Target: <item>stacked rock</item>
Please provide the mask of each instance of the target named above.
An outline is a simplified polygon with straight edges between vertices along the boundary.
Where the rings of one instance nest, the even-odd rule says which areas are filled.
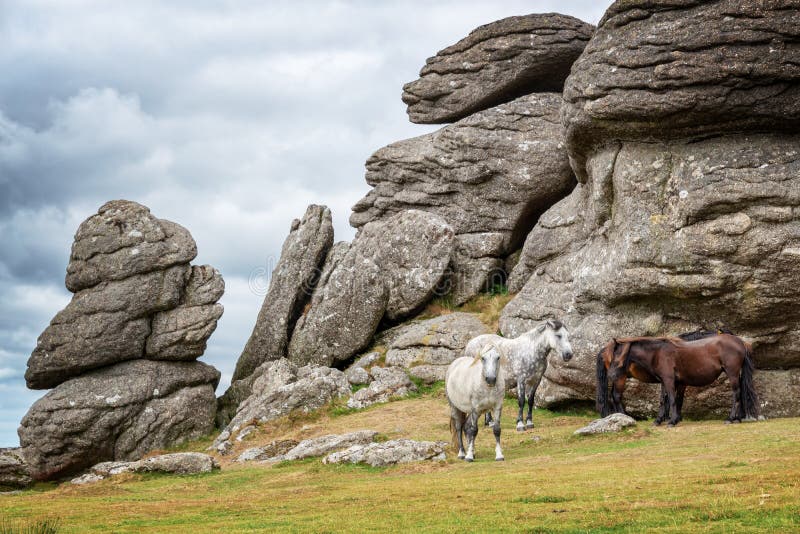
[[[285,358],[298,365],[343,367],[369,345],[382,322],[391,325],[413,316],[436,296],[448,295],[458,305],[506,278],[504,268],[507,257],[520,248],[525,237],[541,213],[569,193],[576,183],[566,154],[564,132],[559,119],[563,81],[593,32],[593,27],[569,16],[550,14],[507,18],[477,29],[467,37],[428,60],[420,79],[405,86],[403,98],[413,123],[456,122],[436,132],[386,146],[367,160],[367,182],[374,187],[356,206],[349,222],[359,230],[352,243],[335,243],[328,208],[313,206],[292,226],[255,327],[239,361],[232,386],[220,400],[219,424],[226,425],[236,414],[239,405],[252,394],[255,377],[264,362]],[[443,340],[440,352],[425,351],[396,365],[407,369],[420,366],[423,380],[436,380],[461,347],[463,321],[452,323],[458,331],[453,339]],[[467,329],[484,331],[474,318]],[[362,380],[370,376],[362,369]]]
[[[538,392],[540,404],[549,405],[594,397],[594,354],[612,336],[672,334],[719,322],[753,342],[757,387],[765,416],[800,415],[800,313],[796,304],[800,298],[800,148],[800,13],[795,2],[686,1],[680,2],[633,0],[612,4],[565,84],[563,118],[572,167],[581,183],[571,194],[544,214],[526,241],[522,256],[510,278],[511,289],[522,291],[504,310],[500,325],[505,335],[515,335],[546,316],[559,316],[571,327],[576,357],[566,365],[550,366]],[[705,390],[688,389],[684,412],[696,415],[723,415],[730,406],[729,387],[722,381]],[[646,415],[657,409],[657,389],[634,383],[627,400],[629,409]]]
[[[504,265],[507,257],[519,248],[540,214],[569,193],[576,183],[566,155],[564,131],[559,119],[562,98],[560,92],[573,62],[578,58],[592,34],[594,27],[572,17],[556,14],[530,15],[504,19],[478,28],[463,39],[428,60],[418,80],[405,85],[403,95],[411,122],[426,123],[458,122],[427,135],[395,143],[376,152],[367,162],[367,182],[374,188],[354,206],[350,222],[357,229],[412,208],[441,216],[454,229],[456,241],[450,272],[451,297],[455,304],[461,304],[492,285],[505,281]]]
[[[196,244],[187,230],[172,222],[155,218],[145,206],[127,200],[109,201],[78,227],[67,271],[66,287],[75,293],[69,305],[55,316],[41,336],[28,362],[26,380],[30,389],[53,389],[33,405],[18,428],[23,454],[34,479],[43,480],[67,475],[105,460],[136,460],[149,451],[208,434],[213,428],[216,407],[215,390],[221,374],[213,367],[194,361],[202,355],[224,309],[217,302],[225,291],[221,274],[210,266],[190,266],[197,253]]]

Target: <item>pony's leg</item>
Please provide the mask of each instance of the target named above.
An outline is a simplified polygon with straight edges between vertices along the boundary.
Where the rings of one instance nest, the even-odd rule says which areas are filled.
[[[451,405],[451,419],[454,426],[454,430],[458,447],[458,458],[462,460],[465,456],[465,450],[463,440],[463,433],[466,414]]]
[[[684,400],[686,388],[687,386],[684,384],[680,384],[676,386],[676,404],[678,415],[678,421],[682,421],[682,407]]]
[[[740,392],[740,383],[738,374],[731,373],[726,370],[725,370],[730,383],[732,394],[732,405],[730,414],[726,422],[726,424],[741,422],[741,408],[740,399],[741,399]]]
[[[672,377],[667,377],[663,379],[662,384],[666,393],[666,398],[669,409],[669,421],[668,426],[672,427],[678,424],[679,418],[676,400],[676,390],[674,380]]]
[[[504,455],[503,455],[500,443],[501,429],[500,420],[501,422],[502,402],[498,407],[493,410],[493,417],[495,421],[493,427],[493,431],[496,442],[496,447],[495,451],[496,455],[495,460],[498,461],[504,461]]]
[[[668,413],[667,414],[668,399],[665,388],[662,383],[660,391],[660,397],[659,412],[657,417],[654,422],[654,425],[659,426],[667,419]]]
[[[525,426],[526,429],[530,429],[535,428],[532,419],[532,412],[534,407],[535,395],[544,373],[544,371],[540,374],[535,375],[528,394],[528,407],[527,418]]]
[[[492,416],[491,412],[486,412],[485,417],[485,426],[492,426],[493,424]]]
[[[474,459],[474,444],[478,429],[477,423],[478,423],[479,416],[477,412],[473,411],[468,415],[466,420],[465,431],[467,439],[467,451],[464,459],[468,462],[472,462]]]
[[[525,430],[525,426],[523,423],[523,419],[524,407],[526,399],[525,394],[526,392],[524,378],[518,378],[517,383],[517,388],[518,404],[519,408],[517,421],[516,425],[516,429],[519,433]]]
[[[622,397],[624,392],[627,376],[623,373],[622,373],[614,379],[612,383],[612,401],[614,413],[626,413]]]

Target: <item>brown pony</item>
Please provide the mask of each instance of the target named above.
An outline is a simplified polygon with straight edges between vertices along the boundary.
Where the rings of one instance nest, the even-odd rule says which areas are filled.
[[[622,396],[627,378],[632,377],[642,382],[662,384],[662,407],[655,424],[660,424],[669,414],[669,423],[671,427],[679,422],[684,392],[687,386],[705,386],[711,384],[724,371],[729,379],[733,396],[732,407],[727,422],[738,422],[744,419],[754,419],[758,417],[758,402],[753,383],[753,366],[750,346],[737,336],[723,333],[704,337],[693,341],[687,341],[678,337],[647,337],[615,339],[608,343],[597,355],[597,410],[604,416],[616,412],[625,413]],[[608,384],[610,378],[611,385],[611,404],[609,400]]]

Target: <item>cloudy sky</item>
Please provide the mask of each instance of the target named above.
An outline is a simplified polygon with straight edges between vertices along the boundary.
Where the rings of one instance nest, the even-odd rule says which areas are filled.
[[[510,15],[559,11],[596,24],[610,1],[354,1],[213,1],[0,0],[0,446],[17,446],[16,427],[29,406],[45,392],[26,390],[23,376],[28,356],[53,315],[70,301],[63,282],[72,239],[77,226],[107,200],[124,197],[147,205],[156,216],[176,221],[190,230],[199,245],[198,262],[218,267],[226,280],[225,313],[203,359],[223,371],[223,391],[255,320],[263,295],[250,284],[251,274],[274,264],[292,219],[301,215],[309,203],[327,204],[333,211],[337,241],[354,236],[347,223],[350,208],[366,191],[363,164],[372,152],[390,142],[426,133],[436,128],[408,123],[400,95],[403,83],[415,79],[426,58],[463,37],[475,27]]]

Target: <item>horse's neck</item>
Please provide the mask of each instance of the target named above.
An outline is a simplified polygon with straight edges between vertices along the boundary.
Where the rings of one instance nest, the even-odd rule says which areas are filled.
[[[550,349],[549,345],[545,338],[547,333],[541,332],[531,331],[520,337],[525,338],[525,343],[528,349],[533,348],[534,358],[541,358],[547,355]]]

